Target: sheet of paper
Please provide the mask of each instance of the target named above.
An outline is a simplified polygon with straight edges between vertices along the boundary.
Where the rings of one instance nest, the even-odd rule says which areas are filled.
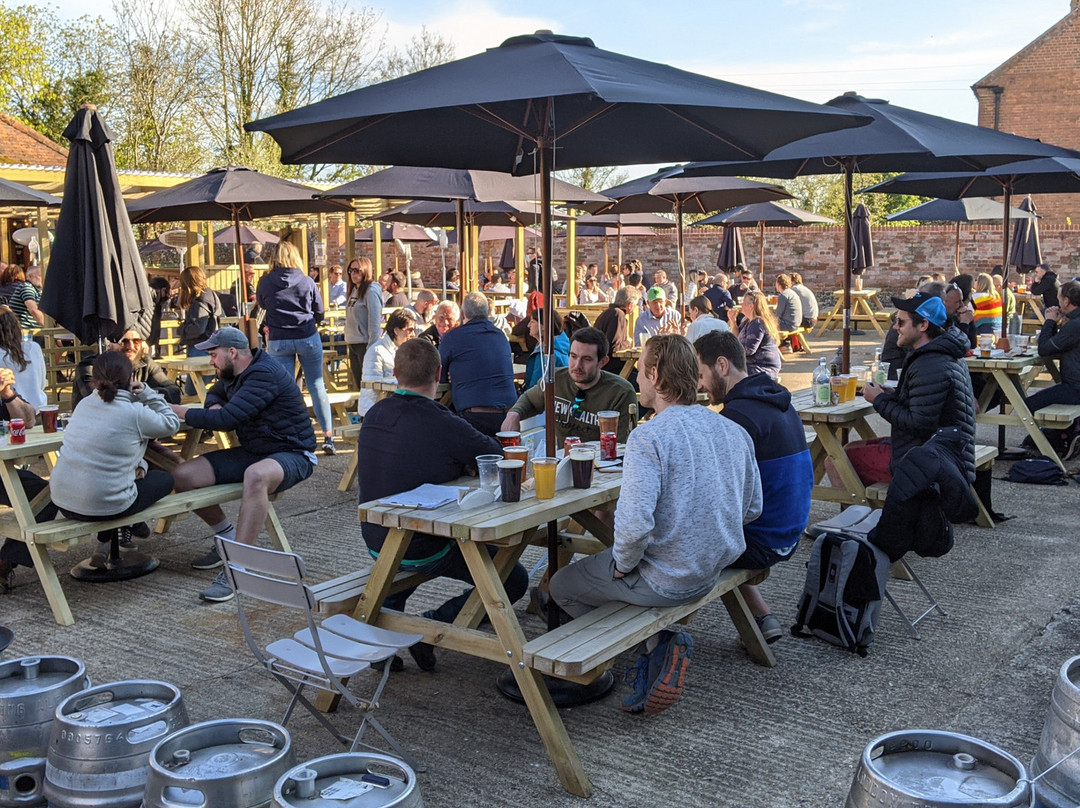
[[[424,484],[414,489],[379,499],[381,504],[394,506],[427,509],[434,509],[450,503],[457,503],[462,487],[430,484]]]

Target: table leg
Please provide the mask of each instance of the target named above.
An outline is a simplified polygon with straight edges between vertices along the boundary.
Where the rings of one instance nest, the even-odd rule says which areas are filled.
[[[358,463],[359,451],[358,447],[349,458],[346,466],[338,485],[338,491],[343,492],[348,491],[357,478],[358,472]]]
[[[776,659],[764,638],[740,590],[737,587],[720,596],[751,658],[760,665],[771,667],[777,666]]]
[[[843,299],[838,300],[833,309],[822,324],[815,336],[820,337],[824,335],[825,331],[829,329],[831,325],[841,314],[843,307]]]
[[[843,490],[848,494],[839,500],[844,504],[866,504],[865,489],[854,469],[839,437],[828,424],[815,424],[815,430],[827,456],[833,459],[834,465],[843,483]],[[824,486],[815,486],[815,498],[824,499],[830,499],[827,495],[831,491],[834,495],[831,499],[836,501],[835,490]]]
[[[629,378],[636,366],[636,359],[632,358],[628,358],[624,363],[619,375],[625,379],[629,379]]]
[[[505,586],[505,580],[526,548],[532,543],[539,528],[533,528],[523,534],[520,541],[512,545],[500,549],[493,558],[494,569],[500,580]],[[456,626],[474,629],[478,627],[486,613],[484,603],[475,587],[473,592],[459,613],[453,624]]]
[[[190,460],[195,456],[198,446],[201,441],[204,434],[204,430],[193,427],[189,427],[186,432],[183,444],[179,453],[182,463]],[[175,516],[160,518],[155,525],[155,533],[160,534],[166,533],[170,529],[176,518]]]
[[[269,504],[266,520],[264,524],[268,534],[276,549],[282,552],[291,553],[291,548],[286,537],[283,527],[277,514],[272,501]]]
[[[613,528],[595,515],[592,511],[583,511],[572,514],[572,518],[576,521],[586,530],[602,542],[605,546],[609,547],[613,546],[614,539]]]
[[[858,311],[862,312],[862,316],[867,317],[879,336],[884,340],[885,334],[878,321],[875,313],[865,298],[860,297],[855,300],[853,308],[853,312]]]
[[[526,666],[522,660],[522,648],[526,640],[516,616],[510,605],[493,560],[488,554],[484,545],[466,541],[459,544],[495,632],[504,647],[507,662],[564,789],[577,796],[588,797],[591,793],[591,786],[563,723],[539,672]]]
[[[996,368],[993,372],[993,377],[1013,409],[1012,415],[1027,432],[1042,455],[1054,461],[1064,473],[1065,469],[1063,463],[1051,446],[1036,423],[1032,414],[1027,406],[1022,392],[1017,385],[1013,383],[1008,374]]]

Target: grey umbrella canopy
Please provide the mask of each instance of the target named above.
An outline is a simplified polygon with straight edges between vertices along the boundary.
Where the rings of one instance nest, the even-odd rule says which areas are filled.
[[[414,224],[395,222],[381,222],[380,227],[380,239],[385,242],[395,240],[412,242],[431,243],[437,240],[433,235],[422,227]],[[355,241],[364,242],[370,242],[374,240],[374,227],[356,231]]]
[[[15,182],[0,179],[0,205],[18,207],[57,207],[61,205],[60,198]]]
[[[540,215],[536,205],[520,201],[482,202],[463,200],[464,225],[490,225],[535,224]],[[373,216],[377,220],[403,222],[428,227],[455,227],[457,222],[457,204],[452,202],[441,202],[425,200],[417,200]],[[555,214],[554,218],[564,220],[570,218],[563,214]]]
[[[740,206],[696,222],[690,226],[718,225],[728,227],[757,227],[759,231],[759,283],[764,284],[764,252],[765,240],[764,227],[794,227],[811,224],[836,224],[834,220],[808,211],[788,206],[778,202],[768,201]]]
[[[632,235],[656,235],[650,228],[671,228],[676,226],[675,220],[650,212],[640,213],[618,213],[590,214],[577,217],[577,235],[581,237],[606,235],[613,230],[617,238],[617,263],[621,266],[623,262],[623,236]]]
[[[76,114],[63,133],[70,142],[63,201],[59,214],[54,245],[44,283],[40,305],[41,309],[74,334],[84,344],[91,344],[130,327],[148,335],[153,306],[145,272],[123,200],[112,151],[113,134],[95,108],[85,105]]]
[[[1036,206],[1029,195],[1020,203],[1020,210],[1031,215],[1027,218],[1016,220],[1008,263],[1022,273],[1034,270],[1034,268],[1043,263],[1043,259],[1039,236]]]
[[[670,177],[672,169],[664,169],[651,175],[633,180],[603,191],[603,195],[614,198],[615,202],[586,205],[594,213],[628,213],[661,212],[674,214],[677,231],[677,250],[680,272],[680,291],[686,288],[683,213],[702,214],[748,203],[790,198],[790,194],[778,185],[724,176]]]
[[[887,221],[955,222],[954,273],[960,273],[960,229],[963,222],[1001,220],[1005,214],[1004,206],[995,200],[981,197],[973,197],[956,200],[935,199],[885,217]],[[1014,207],[1010,212],[1013,218],[1032,218],[1032,214]]]
[[[687,176],[711,174],[788,178],[806,175],[842,173],[845,185],[845,245],[851,242],[852,176],[855,172],[933,171],[976,171],[1022,159],[1061,156],[1080,156],[1076,153],[1034,140],[971,125],[893,105],[884,100],[863,98],[855,93],[848,93],[828,101],[826,106],[873,118],[871,124],[849,132],[837,131],[814,136],[790,143],[773,151],[763,160],[751,162],[701,163],[684,166],[681,173]],[[846,325],[843,345],[844,367],[848,365],[850,343]],[[845,268],[843,279],[846,301],[850,286],[850,273]],[[923,194],[929,196],[947,196],[943,194]],[[850,321],[845,313],[845,325]]]
[[[759,159],[774,148],[801,137],[866,123],[864,118],[600,49],[590,40],[544,32],[508,39],[500,47],[246,125],[250,131],[266,131],[280,144],[284,163],[365,163],[478,169],[541,175],[543,254],[550,263],[553,252],[549,176],[554,169],[620,164],[643,164],[692,159]],[[545,389],[546,451],[550,457],[555,453],[553,361]],[[554,526],[549,526],[549,570],[559,568]],[[545,300],[553,306],[552,271],[542,273]],[[553,318],[546,318],[544,343],[550,356],[554,339]],[[587,783],[563,781],[568,790],[587,796]]]
[[[259,243],[264,245],[277,243],[280,239],[277,235],[268,231],[246,225],[241,225],[239,229],[240,244],[246,244]],[[237,229],[232,226],[217,229],[213,235],[213,243],[218,244],[235,244],[237,239]]]
[[[741,266],[745,266],[745,252],[740,231],[732,225],[724,228],[717,261],[717,266],[720,270],[729,271]]]

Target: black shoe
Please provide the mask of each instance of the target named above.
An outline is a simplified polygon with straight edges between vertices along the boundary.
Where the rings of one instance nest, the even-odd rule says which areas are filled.
[[[404,670],[404,664],[402,659],[399,656],[395,655],[390,660],[391,664],[390,668],[392,672],[398,672]],[[386,660],[379,660],[381,661],[371,663],[371,669],[381,672],[385,669]]]
[[[129,526],[131,536],[142,539],[148,539],[151,535],[151,525],[147,522],[143,521]]]
[[[424,671],[432,671],[436,666],[436,658],[433,645],[423,642],[419,642],[407,648],[410,654],[420,669]]]
[[[0,594],[9,594],[13,588],[14,582],[14,565],[4,560],[0,560]]]

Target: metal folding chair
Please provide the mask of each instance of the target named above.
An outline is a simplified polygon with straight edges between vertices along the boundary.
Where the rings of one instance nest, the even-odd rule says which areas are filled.
[[[422,771],[373,715],[392,669],[390,660],[398,652],[421,640],[423,635],[394,632],[361,623],[345,615],[337,615],[316,624],[313,613],[315,598],[304,581],[305,567],[299,555],[242,544],[217,537],[218,552],[225,563],[226,576],[237,594],[238,616],[245,639],[258,661],[293,695],[280,723],[285,726],[297,704],[301,705],[326,729],[353,752],[359,747],[382,751],[361,741],[369,725],[381,736],[399,757],[416,770]],[[306,624],[289,638],[278,639],[261,648],[253,635],[243,604],[245,598],[296,609],[304,613]],[[345,736],[308,700],[303,691],[309,687],[339,695],[360,711],[362,719],[354,737]],[[345,680],[380,662],[384,662],[382,675],[373,694],[364,700],[351,692]]]

